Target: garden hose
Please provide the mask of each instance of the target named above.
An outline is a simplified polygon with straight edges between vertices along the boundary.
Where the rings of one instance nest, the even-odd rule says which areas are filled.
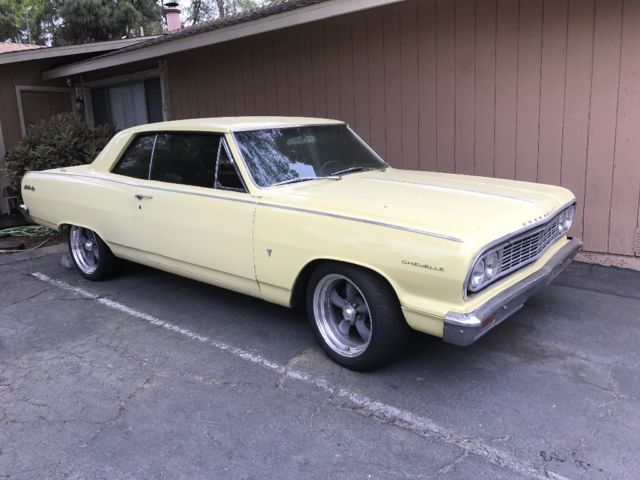
[[[46,236],[51,234],[55,232],[55,231],[43,226],[35,225],[31,225],[32,226],[13,227],[0,230],[0,238],[9,236],[20,237],[37,237]]]

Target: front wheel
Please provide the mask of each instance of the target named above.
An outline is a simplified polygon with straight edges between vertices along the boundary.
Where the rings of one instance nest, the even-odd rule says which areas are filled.
[[[403,317],[395,292],[384,279],[373,273],[354,266],[332,263],[321,265],[311,276],[307,293],[307,307],[309,319],[316,337],[324,350],[334,361],[348,368],[356,370],[368,370],[379,366],[387,362],[400,352],[406,343],[409,329]]]
[[[114,256],[110,249],[98,235],[93,231],[83,227],[72,225],[69,229],[68,239],[69,251],[76,268],[83,277],[92,280],[99,280],[107,278],[113,275],[117,272],[120,265],[120,260]]]

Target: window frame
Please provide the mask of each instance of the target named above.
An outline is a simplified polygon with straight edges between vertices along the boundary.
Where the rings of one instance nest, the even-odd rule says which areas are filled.
[[[154,181],[165,184],[186,187],[200,188],[241,193],[249,193],[247,185],[228,144],[225,132],[201,130],[152,130],[137,133],[132,136],[123,148],[109,170],[109,173],[115,175],[133,180]],[[214,181],[212,187],[205,187],[181,183],[175,183],[165,182],[158,180],[151,180],[150,176],[151,174],[157,138],[161,134],[181,134],[186,135],[190,134],[199,135],[216,135],[220,136],[220,140],[216,154],[213,160],[215,162],[214,169]],[[142,179],[125,175],[119,174],[114,171],[132,144],[141,136],[153,136],[154,138],[149,158],[149,164],[147,173],[147,177]],[[219,158],[222,145],[223,146],[242,185],[242,189],[226,187],[216,187]]]

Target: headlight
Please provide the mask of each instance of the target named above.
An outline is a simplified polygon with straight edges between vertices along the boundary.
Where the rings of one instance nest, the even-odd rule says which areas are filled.
[[[500,267],[500,261],[499,256],[497,252],[492,252],[484,257],[484,271],[486,279],[491,279],[497,275],[499,271]]]
[[[560,233],[564,233],[570,229],[573,219],[575,215],[575,206],[571,206],[559,214],[558,221],[558,229]]]
[[[485,274],[485,264],[484,259],[480,259],[475,265],[472,272],[471,276],[470,281],[471,288],[475,289],[479,287],[486,279]]]

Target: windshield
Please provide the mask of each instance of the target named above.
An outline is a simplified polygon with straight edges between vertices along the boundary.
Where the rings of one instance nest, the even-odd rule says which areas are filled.
[[[254,181],[260,187],[268,187],[278,184],[320,179],[358,171],[383,168],[387,166],[344,125],[330,125],[326,126],[308,126],[246,131],[234,133],[237,144]]]

